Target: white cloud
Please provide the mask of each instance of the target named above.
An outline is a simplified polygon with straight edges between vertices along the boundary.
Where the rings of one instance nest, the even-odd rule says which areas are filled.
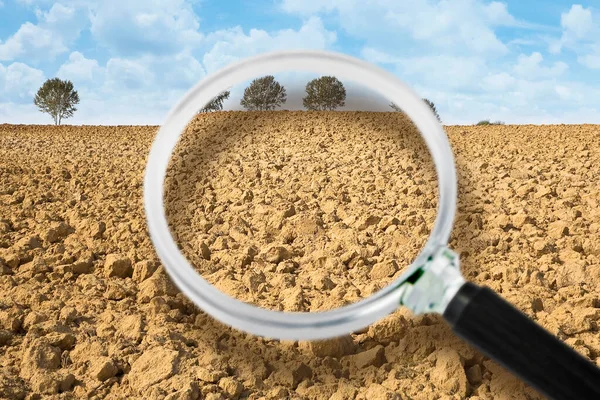
[[[126,57],[120,56],[109,59],[104,70],[104,83],[99,90],[93,90],[85,84],[80,92],[82,103],[76,116],[70,123],[77,123],[81,118],[88,122],[97,120],[93,113],[94,107],[102,107],[104,116],[110,114],[110,121],[126,121],[121,123],[162,123],[167,112],[180,98],[188,90],[206,75],[206,71],[213,71],[236,59],[269,50],[294,48],[327,48],[336,41],[336,34],[325,29],[319,18],[310,18],[298,29],[288,29],[272,32],[254,29],[246,33],[239,27],[213,32],[206,37],[206,45],[208,49],[201,62],[190,51],[184,50],[176,54],[143,54]],[[79,61],[83,56],[76,54],[71,57]],[[237,107],[234,100],[228,102]],[[100,123],[110,123],[107,120]]]
[[[500,119],[510,122],[525,122],[529,118],[529,122],[538,123],[548,121],[552,118],[569,113],[570,118],[577,114],[575,110],[589,108],[590,99],[600,99],[600,92],[567,80],[568,65],[563,62],[546,63],[541,53],[522,54],[514,58],[506,57],[502,62],[490,62],[489,58],[478,56],[426,55],[415,57],[402,57],[367,47],[360,54],[368,61],[386,65],[422,96],[433,99],[445,123],[472,123],[482,119]]]
[[[572,93],[569,87],[561,85],[556,85],[554,89],[557,94],[558,94],[560,98],[567,101],[571,99],[572,95]]]
[[[68,47],[78,36],[84,23],[74,8],[65,6],[60,3],[55,3],[46,13],[36,9],[37,23],[25,22],[17,31],[4,42],[0,44],[0,60],[14,60],[18,59],[37,60],[46,60],[68,51]]]
[[[6,100],[16,102],[32,102],[35,94],[45,80],[44,73],[40,70],[32,68],[25,64],[16,61],[7,67],[0,64],[0,95],[0,100]]]
[[[34,11],[41,6],[51,6],[56,3],[56,0],[16,0],[16,2],[23,5],[34,9]],[[61,0],[61,3],[67,4],[71,7],[76,8],[83,8],[95,2],[101,0]]]
[[[406,36],[414,41],[421,42],[433,47],[435,51],[452,52],[459,54],[480,54],[499,55],[504,54],[509,50],[496,35],[493,29],[498,26],[517,26],[521,24],[508,11],[505,5],[499,2],[488,3],[478,0],[435,1],[421,0],[408,1],[386,0],[363,1],[355,0],[330,0],[321,2],[298,0],[283,0],[281,6],[284,11],[301,15],[310,15],[320,13],[332,13],[336,15],[339,23],[346,32],[355,37],[369,41],[370,46],[402,49],[406,47],[403,43],[410,42]]]
[[[516,83],[516,79],[511,75],[505,72],[498,73],[494,73],[490,74],[483,78],[482,82],[481,87],[484,91],[497,92],[504,92],[512,89]]]
[[[507,52],[507,48],[496,36],[491,26],[500,23],[500,19],[491,20],[488,18],[489,10],[485,7],[477,7],[477,2],[464,1],[457,3],[442,2],[434,6],[430,6],[426,3],[418,10],[417,14],[409,13],[407,7],[396,11],[389,11],[386,16],[388,21],[395,22],[399,27],[409,31],[416,40],[425,40],[431,43],[435,43],[436,47],[448,48],[459,46],[476,53],[494,53],[503,54]]]
[[[583,8],[582,6],[577,4],[572,6],[569,12],[561,14],[561,25],[564,30],[564,35],[578,39],[584,38],[593,28],[592,13],[590,9]]]
[[[415,84],[458,89],[464,90],[476,87],[478,82],[488,72],[484,58],[477,56],[428,55],[408,57],[395,56],[373,48],[367,47],[362,49],[361,56],[366,60],[373,63],[386,64],[393,66],[395,71],[400,78],[408,82]]]
[[[164,1],[150,4],[127,2],[122,9],[112,14],[103,3],[92,7],[92,37],[114,54],[105,64],[87,57],[85,51],[71,51],[68,57],[57,70],[57,77],[73,80],[81,99],[76,115],[67,123],[135,124],[162,123],[168,111],[181,97],[184,93],[206,75],[206,71],[213,71],[232,61],[262,52],[280,49],[299,48],[327,49],[337,41],[336,32],[326,29],[319,17],[307,18],[299,28],[268,31],[259,29],[243,30],[239,27],[215,31],[204,36],[198,32],[198,18],[193,14],[187,14],[186,2],[179,9],[171,10],[171,5]],[[0,99],[0,120],[17,122],[13,116],[36,112],[31,108],[17,106],[11,99]],[[63,9],[57,8],[53,11],[47,8],[44,12],[38,10],[38,17],[45,20],[47,24],[69,14]],[[48,122],[36,113],[36,119],[31,122]],[[127,49],[140,43],[141,50]],[[198,55],[202,48],[207,50]]]
[[[263,52],[276,50],[305,48],[316,49],[325,49],[332,45],[337,39],[336,33],[325,28],[320,18],[311,16],[302,26],[299,30],[287,29],[269,33],[263,30],[251,29],[247,35],[240,27],[215,32],[207,36],[207,42],[213,43],[211,49],[204,54],[203,63],[208,72],[212,72],[236,60]]]
[[[56,75],[62,79],[67,79],[72,81],[76,84],[84,82],[88,82],[98,78],[104,69],[100,67],[97,60],[91,59],[87,59],[82,53],[75,51],[70,54],[69,58],[59,69]]]
[[[108,60],[99,80],[101,87],[96,89],[89,79],[77,88],[82,100],[77,113],[68,123],[78,123],[82,121],[89,123],[162,123],[168,111],[181,97],[190,88],[206,75],[206,70],[213,71],[236,59],[269,50],[293,48],[327,48],[336,41],[336,33],[325,29],[319,18],[310,18],[297,29],[286,29],[272,32],[256,29],[245,32],[240,27],[212,32],[204,38],[204,45],[207,49],[200,62],[190,50],[184,49],[174,54],[135,54],[116,56]],[[95,62],[75,52],[61,68],[61,72],[81,73],[91,65],[96,66]],[[137,22],[152,24],[156,22],[153,17],[145,15],[139,18]],[[97,114],[99,107],[103,110],[101,119]]]
[[[598,90],[585,89],[576,82],[569,81],[568,59],[548,61],[541,51],[535,51],[524,54],[514,53],[496,34],[496,28],[502,26],[520,29],[546,30],[548,28],[518,20],[510,14],[505,4],[478,0],[434,1],[417,0],[408,2],[400,2],[389,0],[360,1],[332,0],[318,4],[295,0],[283,0],[282,6],[286,11],[304,15],[308,13],[325,13],[338,18],[338,22],[348,34],[365,42],[360,55],[368,61],[382,65],[391,70],[422,96],[433,100],[446,123],[475,122],[480,119],[488,118],[522,122],[530,118],[532,122],[541,122],[563,115],[578,116],[577,110],[586,109],[600,97]],[[590,66],[600,65],[600,51],[589,53],[579,61]],[[586,36],[589,28],[585,23],[582,27],[575,28],[572,37]],[[571,29],[575,23],[572,16],[563,18],[563,29]],[[514,32],[508,44],[524,43],[524,37],[515,36]],[[537,37],[548,37],[540,32]]]
[[[90,15],[92,36],[101,44],[114,53],[121,56],[147,54],[174,54],[196,46],[200,43],[202,36],[198,30],[200,26],[198,17],[192,9],[190,2],[183,0],[129,0],[121,2],[117,5],[110,1],[101,1],[92,7]]]
[[[38,19],[50,25],[54,25],[58,24],[63,23],[72,19],[75,15],[75,9],[65,6],[59,3],[55,3],[49,11],[45,12],[40,9],[36,9],[35,13]]]
[[[507,5],[504,3],[494,1],[487,5],[483,5],[482,9],[483,13],[486,17],[489,22],[495,25],[500,25],[509,26],[518,24],[517,20],[508,12]]]
[[[51,118],[46,114],[39,111],[33,103],[33,101],[25,103],[18,103],[7,101],[6,102],[0,99],[0,123],[29,124],[48,124],[53,123]]]
[[[402,58],[394,56],[383,51],[378,50],[371,47],[364,47],[361,51],[361,56],[366,60],[372,63],[390,64],[394,64],[402,62]]]
[[[467,57],[441,55],[437,56],[427,56],[407,58],[402,61],[400,73],[405,74],[422,84],[426,84],[439,87],[460,89],[464,90],[472,88],[487,70],[485,60],[479,57]]]
[[[153,69],[160,72],[159,82],[172,88],[181,89],[189,89],[199,81],[206,75],[205,69],[202,65],[194,56],[187,52],[183,52],[176,55],[153,60],[151,64]]]
[[[296,13],[304,15],[309,15],[321,12],[331,12],[336,9],[339,5],[343,4],[343,1],[337,0],[310,1],[304,0],[284,0],[281,5],[283,10],[289,13]],[[356,1],[352,0],[348,0],[348,3],[356,4]]]
[[[31,55],[43,53],[50,57],[53,57],[68,50],[67,47],[60,39],[55,38],[52,31],[33,24],[27,21],[20,27],[18,31],[5,42],[0,45],[0,60],[12,60],[22,58],[26,58]]]
[[[153,92],[169,89],[189,89],[206,75],[204,68],[199,61],[188,52],[184,52],[170,56],[157,56],[145,55],[134,58],[112,58],[107,62],[105,87],[110,90],[125,91],[135,90]]]
[[[537,79],[551,77],[558,77],[568,70],[568,65],[563,62],[556,62],[550,67],[546,67],[542,66],[543,56],[538,52],[534,52],[529,56],[521,54],[518,58],[517,63],[513,69],[516,75],[522,77],[534,80]]]
[[[600,15],[596,14],[596,11],[590,8],[585,8],[575,3],[567,12],[561,14],[561,22],[562,34],[560,38],[551,42],[549,46],[549,51],[554,54],[559,54],[565,48],[575,51],[579,56],[579,60],[581,64],[594,68],[595,62],[595,55],[590,52],[590,45],[596,44],[600,46]]]
[[[148,67],[142,63],[133,60],[118,58],[112,58],[107,62],[106,71],[106,78],[105,85],[112,90],[118,91],[135,90],[141,89],[153,83],[155,78],[154,74],[150,71]]]
[[[71,54],[70,61],[64,64],[61,69],[67,77],[67,71],[80,77],[79,84],[75,84],[81,99],[78,111],[68,123],[105,124],[158,124],[163,123],[168,110],[178,101],[189,88],[205,76],[204,68],[190,53],[185,51],[178,54],[161,56],[142,55],[135,58],[115,57],[108,60],[105,67],[97,66],[96,60],[90,60],[75,52]],[[84,72],[86,64],[94,70],[92,81]]]
[[[595,53],[593,53],[581,56],[578,57],[578,61],[585,66],[591,69],[600,69],[600,48],[598,49],[597,49]]]

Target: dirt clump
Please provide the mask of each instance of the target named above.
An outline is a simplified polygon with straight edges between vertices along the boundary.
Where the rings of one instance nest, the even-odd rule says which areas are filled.
[[[414,316],[403,308],[364,330],[325,342],[295,342],[268,340],[227,328],[196,308],[171,282],[149,241],[143,208],[142,185],[146,158],[157,127],[0,126],[0,398],[21,399],[131,398],[136,399],[371,399],[542,399],[535,391],[455,336],[438,315]],[[436,213],[435,174],[416,134],[400,114],[331,112],[227,112],[201,115],[190,126],[171,164],[167,186],[167,209],[174,236],[194,266],[221,289],[244,300],[269,308],[299,311],[323,310],[354,302],[378,290],[401,273],[427,237]],[[600,366],[600,246],[595,239],[600,231],[600,129],[596,126],[507,126],[446,128],[455,153],[459,180],[458,211],[450,245],[460,253],[465,278],[493,289],[584,356]]]

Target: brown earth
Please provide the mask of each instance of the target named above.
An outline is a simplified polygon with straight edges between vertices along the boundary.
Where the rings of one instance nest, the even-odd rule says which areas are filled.
[[[344,112],[324,114],[301,121],[298,113],[274,113],[275,118],[265,119],[262,113],[251,113],[239,114],[227,113],[217,120],[196,125],[183,135],[172,159],[166,184],[166,212],[172,231],[184,253],[202,275],[218,288],[235,297],[267,308],[291,311],[314,311],[335,308],[368,296],[399,276],[424,245],[436,216],[437,200],[436,172],[425,145],[415,127],[400,113],[354,115]]]
[[[537,399],[541,396],[454,336],[440,317],[414,316],[402,309],[363,332],[323,343],[300,343],[266,340],[229,329],[197,310],[171,283],[157,259],[146,232],[141,191],[145,159],[157,127],[52,127],[0,125],[0,398],[72,398],[217,399],[221,398],[394,399]],[[230,113],[203,115],[185,135],[187,154],[180,150],[173,161],[167,192],[170,221],[185,251],[204,275],[232,294],[270,308],[312,310],[329,308],[360,299],[395,277],[425,239],[435,214],[434,175],[420,142],[398,113]],[[600,127],[584,126],[543,126],[447,127],[459,173],[459,210],[450,246],[460,252],[466,278],[491,287],[571,346],[600,365],[600,241]]]

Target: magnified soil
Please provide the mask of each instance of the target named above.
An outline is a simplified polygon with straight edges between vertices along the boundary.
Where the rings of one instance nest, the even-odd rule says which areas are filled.
[[[418,131],[402,113],[358,113],[250,112],[203,117],[184,134],[172,158],[165,190],[167,215],[173,233],[186,256],[208,281],[233,297],[267,308],[289,311],[314,311],[335,308],[368,296],[398,277],[423,247],[435,219],[437,207],[437,184],[434,166]]]
[[[454,336],[442,319],[432,315],[415,317],[403,308],[366,330],[326,342],[283,342],[262,339],[225,327],[195,308],[171,283],[154,252],[146,230],[142,198],[144,164],[157,127],[0,126],[0,398],[268,399],[541,399],[536,392]],[[186,134],[194,151],[174,159],[171,171],[176,172],[177,163],[206,180],[188,188],[189,177],[171,176],[170,219],[182,245],[198,268],[224,269],[220,284],[239,281],[239,297],[272,308],[322,309],[357,300],[394,278],[427,235],[435,209],[434,174],[417,140],[409,140],[410,127],[400,124],[397,114],[279,113],[274,114],[220,113],[201,117]],[[531,126],[446,127],[455,153],[459,179],[459,207],[450,247],[461,253],[462,269],[469,280],[491,287],[576,350],[600,366],[600,203],[600,127],[588,125],[570,126]],[[422,203],[411,204],[424,218],[408,229],[410,217],[402,206],[415,186],[420,188]],[[376,265],[391,259],[401,260],[396,271],[372,277]],[[234,264],[241,251],[254,245],[257,251],[249,265]],[[229,130],[196,143],[219,126]],[[280,294],[286,290],[297,294],[289,304]],[[421,154],[404,165],[399,155]],[[277,122],[281,131],[268,136],[268,127]],[[291,252],[267,252],[273,243]],[[384,228],[379,226],[386,216],[398,219]],[[251,226],[242,230],[234,218],[242,218]],[[258,282],[243,268],[255,269]],[[311,270],[325,275],[313,281]],[[344,253],[357,253],[344,264]],[[406,197],[392,195],[407,187]],[[311,151],[323,142],[322,154]],[[292,227],[290,237],[283,236],[287,225]],[[281,143],[287,133],[289,145]],[[302,221],[310,222],[303,232]]]

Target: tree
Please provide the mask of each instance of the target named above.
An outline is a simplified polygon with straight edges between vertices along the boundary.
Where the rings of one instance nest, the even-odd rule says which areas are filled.
[[[396,112],[402,112],[401,108],[399,106],[392,102],[389,106]]]
[[[441,122],[441,120],[436,108],[436,107],[433,102],[425,98],[422,100],[429,106],[439,122]]]
[[[254,79],[249,86],[245,89],[243,97],[240,103],[243,107],[250,111],[259,110],[273,110],[286,102],[287,97],[285,88],[276,81],[273,75],[269,75],[261,78]]]
[[[441,120],[434,103],[429,100],[425,98],[424,97],[423,101],[429,106],[440,123],[441,121]],[[402,111],[399,106],[392,102],[389,106],[397,112],[402,112]]]
[[[230,91],[227,90],[222,92],[215,97],[208,103],[207,102],[206,106],[199,111],[200,113],[216,111],[222,111],[223,109],[223,102],[228,99],[230,95]]]
[[[34,98],[34,104],[38,107],[41,112],[48,113],[53,119],[56,125],[60,125],[63,118],[67,118],[72,117],[74,113],[77,109],[75,105],[79,104],[79,97],[77,91],[75,91],[71,81],[64,81],[58,78],[53,78],[46,81],[40,88]]]
[[[332,76],[322,76],[322,77],[314,79],[307,83],[305,90],[306,90],[307,96],[303,98],[303,105],[308,110],[332,110],[345,105],[346,91],[341,81]]]

